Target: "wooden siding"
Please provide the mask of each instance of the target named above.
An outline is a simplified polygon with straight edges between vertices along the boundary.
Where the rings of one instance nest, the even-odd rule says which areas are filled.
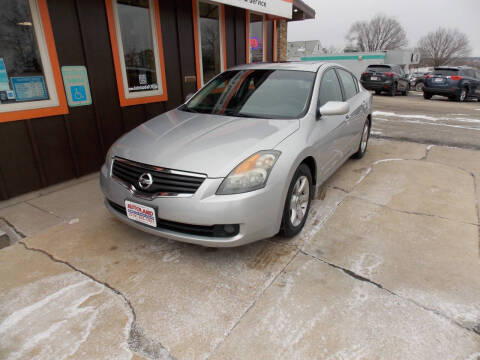
[[[192,9],[192,0],[159,0],[159,5],[165,61],[168,101],[124,107],[120,107],[117,91],[104,0],[47,0],[60,66],[83,65],[87,67],[93,105],[70,108],[67,115],[0,123],[0,201],[70,179],[98,171],[111,144],[124,133],[155,116],[173,108],[182,103],[186,95],[196,90],[196,83],[184,81],[185,77],[195,75],[195,60]],[[245,13],[242,9],[225,6],[227,61],[228,67],[245,63]]]

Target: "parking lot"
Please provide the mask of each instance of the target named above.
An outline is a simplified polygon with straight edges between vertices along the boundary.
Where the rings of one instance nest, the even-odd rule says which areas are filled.
[[[398,96],[393,99],[386,95],[373,96],[376,111],[373,132],[374,136],[378,136],[400,140],[415,141],[423,143],[480,149],[480,102],[472,101],[461,103],[449,101],[446,97],[435,96],[430,100],[425,100],[420,92],[411,91],[409,97]]]
[[[428,101],[414,92],[408,97],[375,96],[372,137],[366,156],[360,160],[349,160],[325,185],[314,200],[306,228],[294,239],[275,237],[237,248],[223,249],[206,248],[157,238],[122,224],[106,211],[96,175],[0,203],[0,220],[20,241],[0,251],[0,358],[157,359],[445,359],[479,360],[480,353],[480,102],[454,103],[440,98]]]

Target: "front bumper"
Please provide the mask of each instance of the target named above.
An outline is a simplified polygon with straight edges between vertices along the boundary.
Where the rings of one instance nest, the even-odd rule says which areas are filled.
[[[125,186],[110,177],[108,168],[103,164],[101,171],[100,178],[101,187],[106,199],[105,203],[108,210],[116,217],[123,222],[142,231],[162,237],[184,242],[213,247],[230,247],[242,245],[275,235],[279,231],[283,206],[283,188],[278,184],[255,191],[241,194],[227,195],[214,195],[224,178],[207,178],[193,196],[184,198],[176,197],[164,197],[147,200],[135,197]],[[110,201],[120,206],[124,206],[125,199],[156,208],[158,217],[164,220],[186,224],[208,226],[219,224],[240,224],[240,229],[237,235],[230,237],[215,237],[195,235],[164,229],[159,227],[155,228],[128,219],[126,215],[113,208],[108,202]]]

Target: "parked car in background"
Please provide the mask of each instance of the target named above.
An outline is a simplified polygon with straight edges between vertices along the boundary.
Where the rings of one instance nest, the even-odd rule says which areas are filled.
[[[380,64],[376,65],[369,65],[361,76],[361,83],[364,88],[368,90],[373,90],[377,95],[382,92],[386,92],[391,96],[395,96],[399,91],[402,95],[407,96],[410,88],[408,77],[399,65]]]
[[[463,102],[468,98],[473,98],[480,101],[480,72],[477,70],[469,67],[459,66],[443,66],[435,68],[432,74],[426,76],[423,90],[425,99],[430,99],[435,95],[447,96],[450,100]]]
[[[410,74],[409,79],[410,85],[410,89],[420,92],[423,90],[425,76],[431,73],[427,72],[429,73],[417,72],[413,72],[415,73]]]
[[[346,69],[334,63],[296,63],[244,65],[229,69],[211,80],[182,106],[158,116],[134,129],[118,140],[109,151],[101,171],[100,181],[109,211],[122,221],[136,228],[166,238],[208,246],[223,247],[240,245],[275,235],[279,232],[288,237],[298,234],[304,226],[316,190],[351,156],[360,158],[365,154],[371,128],[372,95],[360,86],[354,75]]]

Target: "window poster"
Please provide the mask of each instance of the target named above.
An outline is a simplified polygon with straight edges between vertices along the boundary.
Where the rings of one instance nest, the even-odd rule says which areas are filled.
[[[45,83],[44,76],[24,76],[22,77],[12,77],[11,79],[12,85],[17,101],[26,101],[41,100],[48,99],[48,95]]]
[[[0,91],[8,91],[12,90],[10,89],[8,75],[6,69],[5,63],[3,58],[0,58]]]

